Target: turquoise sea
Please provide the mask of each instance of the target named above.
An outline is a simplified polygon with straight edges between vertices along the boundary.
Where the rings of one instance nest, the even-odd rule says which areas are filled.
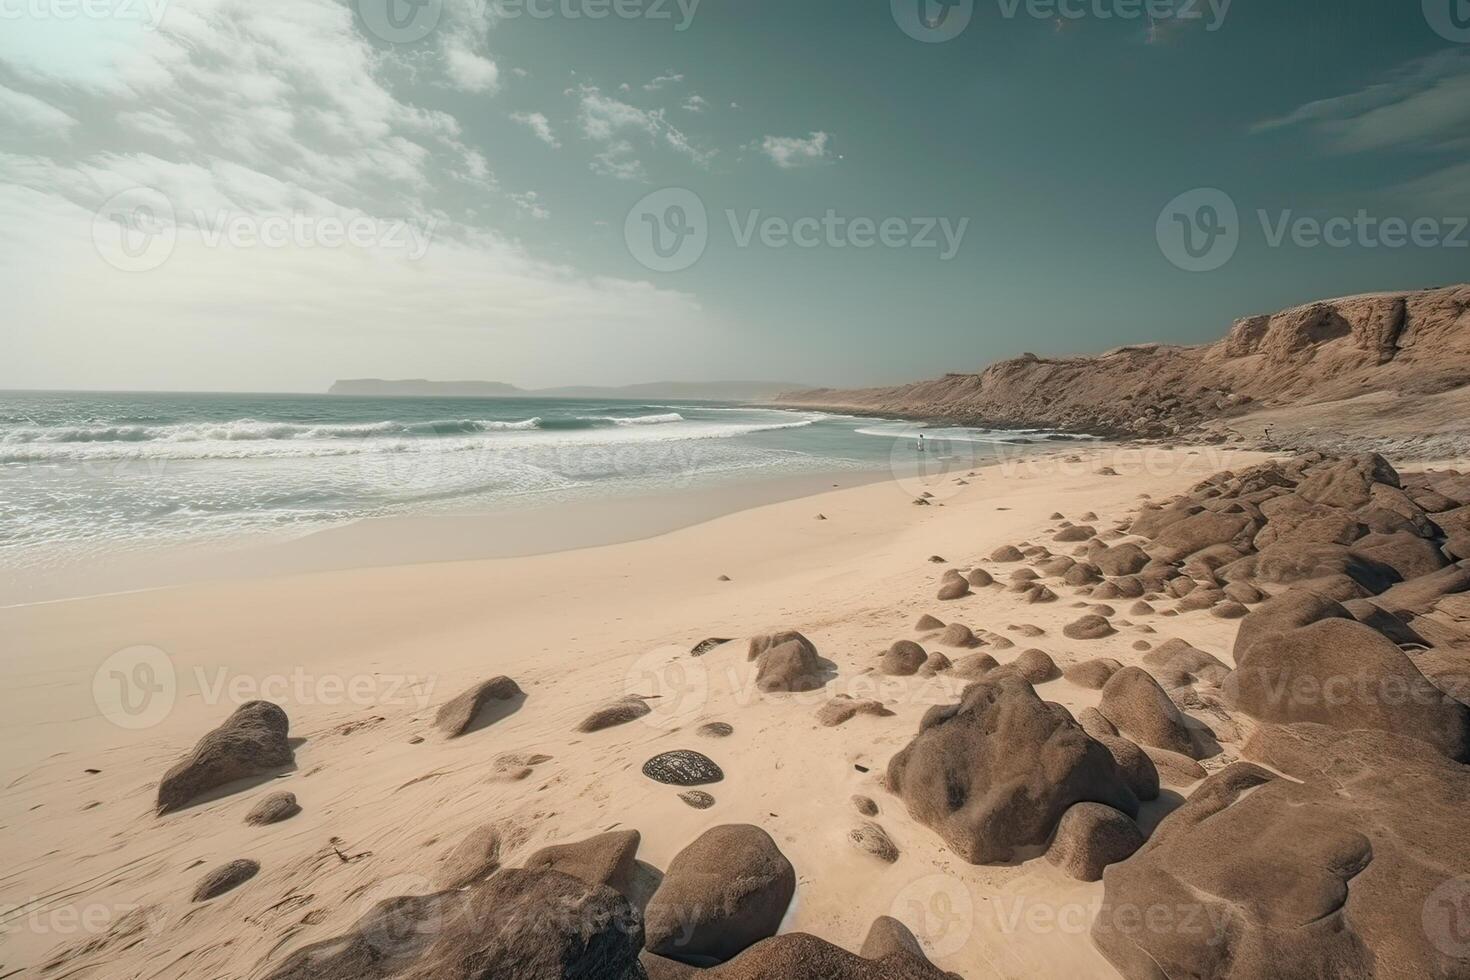
[[[316,395],[56,392],[0,392],[0,560],[19,566],[128,548],[273,532],[295,534],[369,517],[429,513],[473,513],[597,495],[662,492],[717,483],[856,469],[882,470],[917,453],[917,426],[880,419],[701,402],[470,398],[370,398]],[[952,444],[977,458],[1036,440],[1045,433],[925,428],[931,452]]]

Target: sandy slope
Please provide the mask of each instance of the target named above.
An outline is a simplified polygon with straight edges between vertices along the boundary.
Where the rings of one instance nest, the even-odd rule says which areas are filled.
[[[1214,450],[1102,450],[992,468],[959,487],[953,473],[929,484],[941,506],[913,507],[914,486],[887,482],[761,507],[643,541],[535,557],[365,569],[201,586],[0,610],[9,682],[0,691],[3,738],[3,903],[9,907],[0,976],[197,978],[246,977],[300,945],[337,934],[378,898],[430,890],[436,864],[468,830],[493,819],[520,845],[505,855],[510,865],[536,847],[618,827],[643,831],[642,859],[659,868],[707,826],[748,821],[768,829],[799,871],[798,896],[786,924],[855,949],[875,915],[894,914],[916,931],[938,964],[972,977],[1113,976],[1085,933],[1102,885],[1073,882],[1041,859],[1004,867],[970,867],[952,856],[877,781],[889,757],[909,739],[927,705],[952,700],[963,681],[865,675],[880,650],[911,631],[922,612],[1004,634],[1011,624],[1038,624],[1047,635],[995,654],[1003,663],[1030,645],[1049,651],[1061,666],[1102,655],[1137,663],[1136,627],[1092,643],[1063,639],[1060,626],[1079,615],[1071,598],[1032,607],[998,588],[945,604],[932,598],[944,568],[980,564],[997,545],[1040,539],[1053,511],[1121,519],[1144,494],[1175,494],[1217,470],[1259,461],[1261,455]],[[151,811],[158,775],[240,701],[261,693],[284,706],[298,744],[296,771],[159,819]],[[778,625],[802,629],[839,673],[823,692],[801,695],[756,693],[741,639],[696,661],[686,651],[705,636],[742,638]],[[110,722],[119,690],[105,674],[95,700],[93,677],[109,654],[140,644],[164,650],[178,678],[178,700],[155,726],[129,731]],[[513,676],[529,696],[517,714],[450,743],[432,731],[433,708],[472,683],[499,674]],[[696,811],[638,771],[651,754],[681,746],[705,751],[725,769],[712,810]],[[854,792],[873,796],[902,857],[888,866],[849,845]],[[651,717],[588,736],[573,730],[592,706],[625,693],[665,694]],[[1149,619],[1160,632],[1222,654],[1236,626],[1201,613]],[[208,868],[244,856],[262,863],[257,878],[209,904],[190,905],[189,892]],[[859,717],[835,729],[817,725],[816,708],[833,694],[875,695],[897,712],[894,718]],[[274,827],[247,827],[241,818],[263,794],[290,789],[304,812]],[[1039,692],[1073,709],[1096,703],[1097,694],[1058,679]],[[696,737],[695,726],[727,720],[736,733],[723,741]],[[114,922],[137,907],[138,932],[120,938]],[[40,973],[48,953],[71,951],[63,965]],[[274,675],[285,687],[260,691]]]

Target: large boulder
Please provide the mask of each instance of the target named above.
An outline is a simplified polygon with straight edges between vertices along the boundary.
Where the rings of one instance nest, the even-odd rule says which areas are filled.
[[[204,735],[189,754],[167,770],[160,783],[156,798],[156,813],[163,814],[185,807],[200,795],[238,780],[264,775],[293,764],[294,752],[288,740],[289,720],[284,710],[270,702],[256,700],[242,705],[220,726]]]
[[[1306,722],[1322,724],[1341,731],[1378,730],[1414,737],[1433,745],[1451,759],[1464,759],[1470,748],[1470,709],[1442,693],[1422,674],[1407,655],[1377,631],[1353,620],[1327,619],[1297,629],[1261,637],[1248,648],[1224,686],[1229,704],[1261,722],[1283,724]]]
[[[1217,576],[1225,582],[1246,581],[1280,584],[1293,584],[1338,575],[1347,575],[1372,594],[1382,592],[1400,579],[1393,569],[1345,546],[1333,544],[1274,544],[1257,553],[1221,568]]]
[[[1228,544],[1242,551],[1247,550],[1258,526],[1250,517],[1238,514],[1223,514],[1203,510],[1165,527],[1144,550],[1152,559],[1168,562],[1179,562],[1204,549],[1215,545]]]
[[[1384,592],[1373,597],[1374,604],[1394,615],[1405,616],[1426,615],[1446,596],[1470,591],[1470,561],[1463,561],[1446,568],[1396,585]]]
[[[1187,719],[1151,675],[1141,668],[1130,666],[1117,671],[1103,687],[1098,710],[1118,731],[1143,745],[1166,749],[1196,758],[1205,755]]]
[[[523,864],[527,870],[547,869],[564,873],[590,884],[607,885],[625,896],[632,896],[636,856],[641,837],[637,830],[608,831],[581,841],[548,846],[533,853]]]
[[[1144,655],[1143,663],[1164,688],[1169,689],[1200,683],[1217,684],[1229,674],[1230,668],[1217,658],[1207,652],[1199,650],[1183,640],[1175,638],[1165,641]]]
[[[754,636],[750,638],[747,653],[747,661],[754,661],[770,649],[790,643],[796,643],[808,649],[814,658],[817,654],[816,646],[800,632],[793,630],[784,630],[773,633]]]
[[[1400,486],[1398,474],[1384,458],[1376,453],[1329,461],[1312,468],[1294,491],[1298,496],[1310,502],[1338,508],[1355,509],[1367,506],[1371,502],[1373,485],[1377,483],[1396,488]]]
[[[1091,556],[1091,560],[1106,576],[1125,576],[1138,574],[1149,562],[1149,557],[1137,544],[1125,543],[1103,549]]]
[[[1106,868],[1101,911],[1093,926],[1093,942],[1125,977],[1255,977],[1448,978],[1465,976],[1465,941],[1459,917],[1465,889],[1454,880],[1470,871],[1470,838],[1461,829],[1470,797],[1470,772],[1413,740],[1379,732],[1344,733],[1310,724],[1260,732],[1246,747],[1246,755],[1291,776],[1285,779],[1250,763],[1236,763],[1205,780],[1131,859]],[[1147,913],[1167,909],[1168,922]]]
[[[1338,601],[1302,588],[1294,588],[1267,600],[1242,619],[1231,654],[1237,665],[1250,646],[1263,637],[1295,629],[1327,618],[1352,619],[1351,613]]]
[[[1392,569],[1400,580],[1408,580],[1440,570],[1450,563],[1436,544],[1417,535],[1405,531],[1391,534],[1370,534],[1360,539],[1351,546],[1353,554],[1369,561]]]
[[[722,825],[711,828],[677,854],[669,864],[662,883],[649,902],[645,915],[647,947],[652,954],[696,965],[713,965],[730,959],[752,945],[775,934],[795,892],[796,877],[793,867],[767,833],[752,825]]]
[[[301,949],[265,976],[266,980],[544,980],[550,976],[572,980],[643,980],[637,957],[643,944],[643,924],[635,908],[615,890],[545,868],[537,870],[503,869],[465,891],[445,891],[426,896],[408,896],[382,901],[356,922],[348,933]]]
[[[1264,548],[1276,544],[1316,544],[1321,543],[1350,545],[1368,531],[1352,513],[1335,508],[1311,503],[1293,495],[1277,498],[1261,509],[1268,515],[1268,522],[1256,535],[1254,543],[1257,548]]]
[[[1063,708],[1042,701],[1029,684],[1014,675],[982,680],[966,689],[959,704],[930,708],[916,737],[889,762],[887,786],[903,799],[912,817],[937,833],[963,859],[975,864],[1007,862],[1022,848],[1044,845],[1064,811],[1076,802],[1101,802],[1135,816],[1139,803],[1107,749],[1086,734]]]
[[[806,933],[788,933],[761,941],[727,963],[702,970],[646,954],[643,959],[649,980],[799,980],[960,980],[957,975],[939,970],[928,961],[918,941],[904,925],[888,917],[879,917],[872,926],[858,956]]]

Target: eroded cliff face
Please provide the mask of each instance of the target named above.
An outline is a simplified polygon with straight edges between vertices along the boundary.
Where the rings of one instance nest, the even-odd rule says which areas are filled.
[[[892,388],[808,391],[780,397],[782,405],[856,410],[907,417],[942,418],[973,425],[1045,427],[1112,435],[1168,435],[1189,432],[1212,420],[1296,404],[1318,404],[1383,392],[1420,396],[1446,392],[1470,383],[1470,284],[1417,292],[1372,294],[1322,301],[1272,314],[1239,319],[1221,342],[1197,347],[1143,345],[1121,348],[1096,356],[1059,359],[1028,355],[994,364],[977,374],[959,374]]]

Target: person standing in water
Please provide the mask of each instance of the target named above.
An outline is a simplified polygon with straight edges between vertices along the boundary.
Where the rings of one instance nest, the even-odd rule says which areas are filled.
[[[921,432],[918,437],[918,446],[917,451],[921,453],[925,452],[925,437]]]

